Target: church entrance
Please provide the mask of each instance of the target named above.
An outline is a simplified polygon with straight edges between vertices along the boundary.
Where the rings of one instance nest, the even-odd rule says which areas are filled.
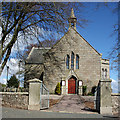
[[[76,79],[73,75],[68,81],[68,94],[76,94]]]

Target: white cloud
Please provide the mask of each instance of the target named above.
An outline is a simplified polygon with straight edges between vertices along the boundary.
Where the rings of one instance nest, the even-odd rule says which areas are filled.
[[[7,66],[9,66],[8,77],[9,80],[10,78],[13,74],[15,74],[19,71],[18,60],[19,59],[12,58],[7,62]],[[7,78],[7,68],[6,65],[0,77],[0,82],[4,84],[6,84]]]
[[[18,59],[11,58],[10,61],[15,64],[19,63],[18,62]]]
[[[10,61],[7,62],[7,64],[9,67],[9,71],[11,74],[14,73],[15,74],[19,71],[19,67],[18,64],[19,60],[14,58],[11,58]],[[11,72],[12,72],[13,73],[11,73]]]
[[[111,78],[112,82],[111,81],[112,93],[118,93],[118,80],[115,80]]]
[[[116,80],[112,79],[112,82],[114,83],[118,82]]]
[[[2,80],[1,78],[1,83],[6,84],[7,83],[7,79],[3,78]]]
[[[7,80],[7,75],[6,71],[5,73],[6,69],[5,67],[4,71],[3,71],[1,76],[0,77],[0,83],[6,84]]]

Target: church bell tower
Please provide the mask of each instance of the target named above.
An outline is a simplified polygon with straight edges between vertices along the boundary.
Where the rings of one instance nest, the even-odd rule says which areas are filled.
[[[69,19],[68,17],[69,26],[69,30],[71,27],[74,28],[76,31],[76,24],[77,18],[75,17],[73,7],[71,10],[71,15]]]

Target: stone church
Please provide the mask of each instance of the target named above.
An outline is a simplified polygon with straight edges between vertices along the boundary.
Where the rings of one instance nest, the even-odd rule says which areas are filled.
[[[77,18],[75,17],[73,9],[72,8],[71,13],[71,14],[68,20],[69,24],[69,28],[65,35],[52,47],[44,47],[46,48],[41,47],[37,48],[33,47],[26,60],[25,67],[26,67],[25,76],[25,81],[35,78],[42,80],[46,87],[49,89],[50,93],[55,93],[55,88],[59,81],[61,84],[61,93],[64,94],[82,94],[82,86],[87,86],[87,93],[91,91],[92,87],[97,86],[100,79],[109,79],[109,60],[105,59],[102,59],[102,54],[101,54],[94,49],[76,30],[76,24]]]

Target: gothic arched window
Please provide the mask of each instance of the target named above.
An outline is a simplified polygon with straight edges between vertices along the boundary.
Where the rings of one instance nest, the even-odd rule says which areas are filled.
[[[102,79],[104,79],[104,68],[102,68]]]
[[[76,69],[79,69],[79,55],[76,55]]]
[[[107,69],[105,69],[105,78],[107,78]]]
[[[71,58],[71,69],[74,69],[74,53],[72,51]]]
[[[69,62],[70,58],[68,54],[66,60],[66,66],[68,70],[69,68]]]

